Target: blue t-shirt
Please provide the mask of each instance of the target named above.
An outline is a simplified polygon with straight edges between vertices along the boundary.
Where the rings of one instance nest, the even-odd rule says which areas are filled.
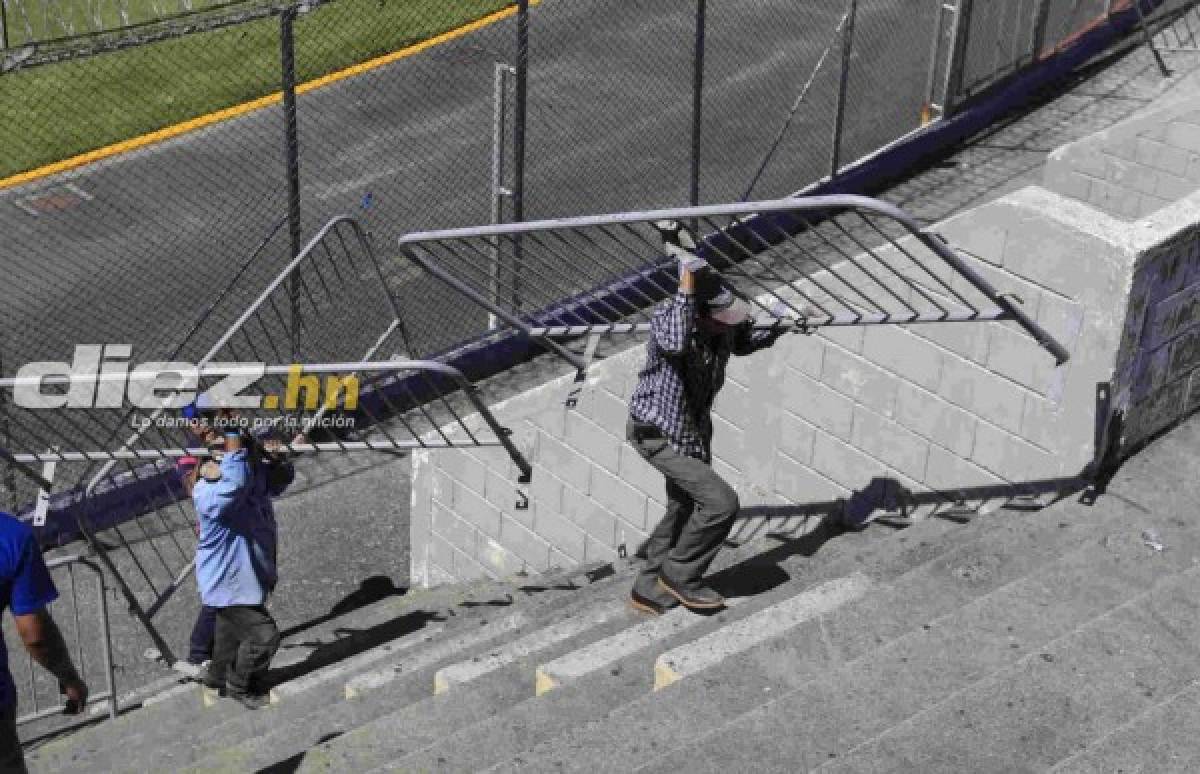
[[[56,599],[58,595],[31,528],[6,513],[0,512],[0,614],[9,606],[15,616],[35,613]],[[0,708],[16,705],[15,687],[8,666],[7,651],[0,636]]]

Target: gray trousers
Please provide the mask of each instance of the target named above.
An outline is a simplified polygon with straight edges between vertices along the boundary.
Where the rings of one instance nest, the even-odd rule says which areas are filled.
[[[209,669],[209,677],[219,684],[223,681],[231,694],[257,694],[265,691],[264,682],[271,660],[280,645],[280,636],[276,623],[264,606],[233,606],[216,609],[216,620],[214,650]]]
[[[639,438],[632,420],[627,427],[627,439],[647,462],[664,475],[667,504],[664,516],[649,536],[646,545],[646,564],[635,585],[641,595],[651,591],[659,573],[683,587],[698,585],[730,532],[740,506],[736,492],[705,461],[679,454],[665,438]]]
[[[24,762],[22,749],[18,738],[15,722],[17,709],[15,703],[5,707],[0,706],[0,771],[4,774],[24,774],[26,770]]]

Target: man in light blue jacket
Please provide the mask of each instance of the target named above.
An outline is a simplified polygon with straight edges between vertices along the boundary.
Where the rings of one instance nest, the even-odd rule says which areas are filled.
[[[224,691],[226,695],[255,710],[267,704],[264,679],[279,642],[279,631],[264,603],[276,583],[276,532],[273,515],[262,503],[265,468],[254,459],[238,434],[226,434],[225,451],[219,463],[211,460],[201,465],[192,494],[200,525],[196,559],[196,575],[203,604],[217,610],[214,652],[204,683]]]

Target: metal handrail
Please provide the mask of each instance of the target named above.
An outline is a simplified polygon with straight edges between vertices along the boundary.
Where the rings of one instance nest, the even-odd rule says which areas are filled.
[[[95,574],[98,589],[96,609],[99,617],[103,671],[106,681],[105,691],[90,690],[87,702],[88,707],[103,702],[107,704],[109,718],[115,718],[119,709],[115,684],[115,671],[112,654],[111,632],[107,603],[107,586],[102,568],[83,555],[70,555],[47,560],[46,565],[52,571],[61,567],[67,567],[71,577],[70,586],[76,650],[74,662],[81,679],[90,684],[83,640],[80,634],[79,613],[80,607],[73,570],[75,564],[85,567]],[[20,725],[63,713],[64,705],[42,708],[38,701],[32,656],[25,655],[30,676],[29,686],[34,710],[17,718],[16,723]]]

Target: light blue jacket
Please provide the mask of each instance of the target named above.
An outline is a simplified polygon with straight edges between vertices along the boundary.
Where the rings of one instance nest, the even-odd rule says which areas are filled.
[[[245,449],[224,455],[220,465],[222,478],[215,482],[199,479],[192,492],[200,526],[196,557],[196,575],[203,604],[218,608],[239,605],[262,605],[277,581],[275,525],[269,502],[262,495],[264,470],[250,463]]]

